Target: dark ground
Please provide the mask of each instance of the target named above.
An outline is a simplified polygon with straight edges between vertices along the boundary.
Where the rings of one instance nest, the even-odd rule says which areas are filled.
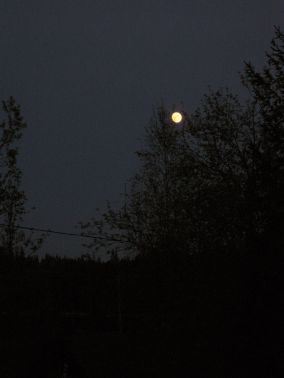
[[[215,259],[211,261],[191,261],[189,265],[171,267],[172,276],[164,269],[143,261],[101,264],[88,262],[53,259],[40,263],[22,263],[7,272],[2,272],[1,352],[0,376],[9,378],[54,377],[72,377],[170,377],[175,376],[202,377],[261,377],[270,378],[281,376],[280,366],[283,359],[283,308],[282,287],[283,281],[281,260],[249,261]]]

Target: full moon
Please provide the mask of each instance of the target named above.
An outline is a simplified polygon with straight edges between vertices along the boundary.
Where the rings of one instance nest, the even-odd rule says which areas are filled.
[[[181,113],[179,112],[174,112],[173,114],[172,112],[171,118],[174,123],[179,123],[181,122],[183,118]]]

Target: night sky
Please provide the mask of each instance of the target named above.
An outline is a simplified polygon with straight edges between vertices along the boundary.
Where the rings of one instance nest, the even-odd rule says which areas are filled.
[[[107,199],[116,204],[125,188],[124,184],[136,169],[138,163],[133,151],[140,148],[145,126],[150,119],[153,107],[162,102],[170,107],[174,104],[182,104],[188,113],[195,109],[209,85],[216,88],[227,86],[235,92],[242,94],[239,82],[239,73],[243,68],[243,61],[251,61],[260,68],[264,61],[264,51],[268,49],[273,33],[273,25],[279,25],[283,30],[284,10],[283,0],[206,0],[89,0],[42,1],[36,0],[0,0],[0,97],[2,101],[12,94],[21,106],[28,127],[25,132],[20,157],[23,174],[23,186],[29,198],[29,206],[37,206],[36,210],[26,217],[25,224],[33,227],[48,228],[74,232],[76,223],[94,215],[96,207],[103,207]],[[80,240],[51,236],[42,253],[77,255],[81,253]]]

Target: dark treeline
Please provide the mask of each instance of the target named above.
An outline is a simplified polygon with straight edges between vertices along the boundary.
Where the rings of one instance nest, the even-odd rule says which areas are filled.
[[[227,91],[210,92],[196,111],[189,116],[183,112],[184,120],[180,125],[172,125],[167,109],[159,107],[146,131],[145,147],[137,153],[141,163],[140,169],[130,183],[130,189],[124,196],[123,207],[115,210],[109,203],[107,209],[89,221],[81,223],[82,231],[94,237],[94,242],[87,245],[89,253],[77,259],[47,256],[40,260],[35,255],[43,240],[27,234],[19,228],[26,210],[26,196],[21,187],[21,172],[17,164],[18,145],[25,123],[13,98],[3,104],[5,119],[1,125],[0,155],[1,159],[0,192],[1,204],[0,307],[1,356],[0,377],[144,377],[152,376],[233,377],[277,377],[278,361],[283,360],[283,300],[280,289],[283,285],[284,177],[284,35],[276,28],[265,68],[260,73],[247,63],[241,80],[248,90],[249,98],[245,104]],[[101,262],[96,258],[98,251],[109,252],[110,261]]]
[[[3,359],[1,376],[18,377],[60,377],[65,362],[71,366],[74,360],[80,367],[82,376],[120,376],[121,372],[126,376],[144,377],[155,372],[166,376],[181,374],[184,369],[198,377],[214,375],[238,377],[242,375],[249,377],[253,374],[274,374],[278,361],[281,357],[281,310],[283,303],[279,292],[283,284],[282,266],[276,265],[274,259],[251,260],[221,255],[205,257],[191,256],[182,264],[162,264],[157,260],[138,259],[102,263],[81,259],[74,260],[56,257],[47,257],[40,261],[33,258],[21,258],[1,272],[1,355]]]

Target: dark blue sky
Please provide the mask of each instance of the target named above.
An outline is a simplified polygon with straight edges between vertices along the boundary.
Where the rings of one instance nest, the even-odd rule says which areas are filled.
[[[209,85],[215,88],[227,86],[236,92],[240,91],[239,76],[244,60],[250,60],[260,68],[264,61],[264,51],[268,49],[273,33],[273,25],[283,26],[284,10],[283,0],[206,0],[115,0],[45,1],[0,0],[0,99],[13,95],[21,105],[28,127],[25,133],[21,154],[25,188],[29,198],[29,204],[38,208],[26,218],[26,224],[37,227],[74,231],[74,225],[80,220],[86,220],[95,213],[96,207],[103,207],[106,200],[117,201],[126,181],[136,169],[138,163],[133,152],[139,148],[144,128],[152,114],[152,108],[162,100],[168,105],[183,103],[188,114],[196,107]],[[79,240],[55,237],[51,237],[43,252],[75,255],[81,252]]]

